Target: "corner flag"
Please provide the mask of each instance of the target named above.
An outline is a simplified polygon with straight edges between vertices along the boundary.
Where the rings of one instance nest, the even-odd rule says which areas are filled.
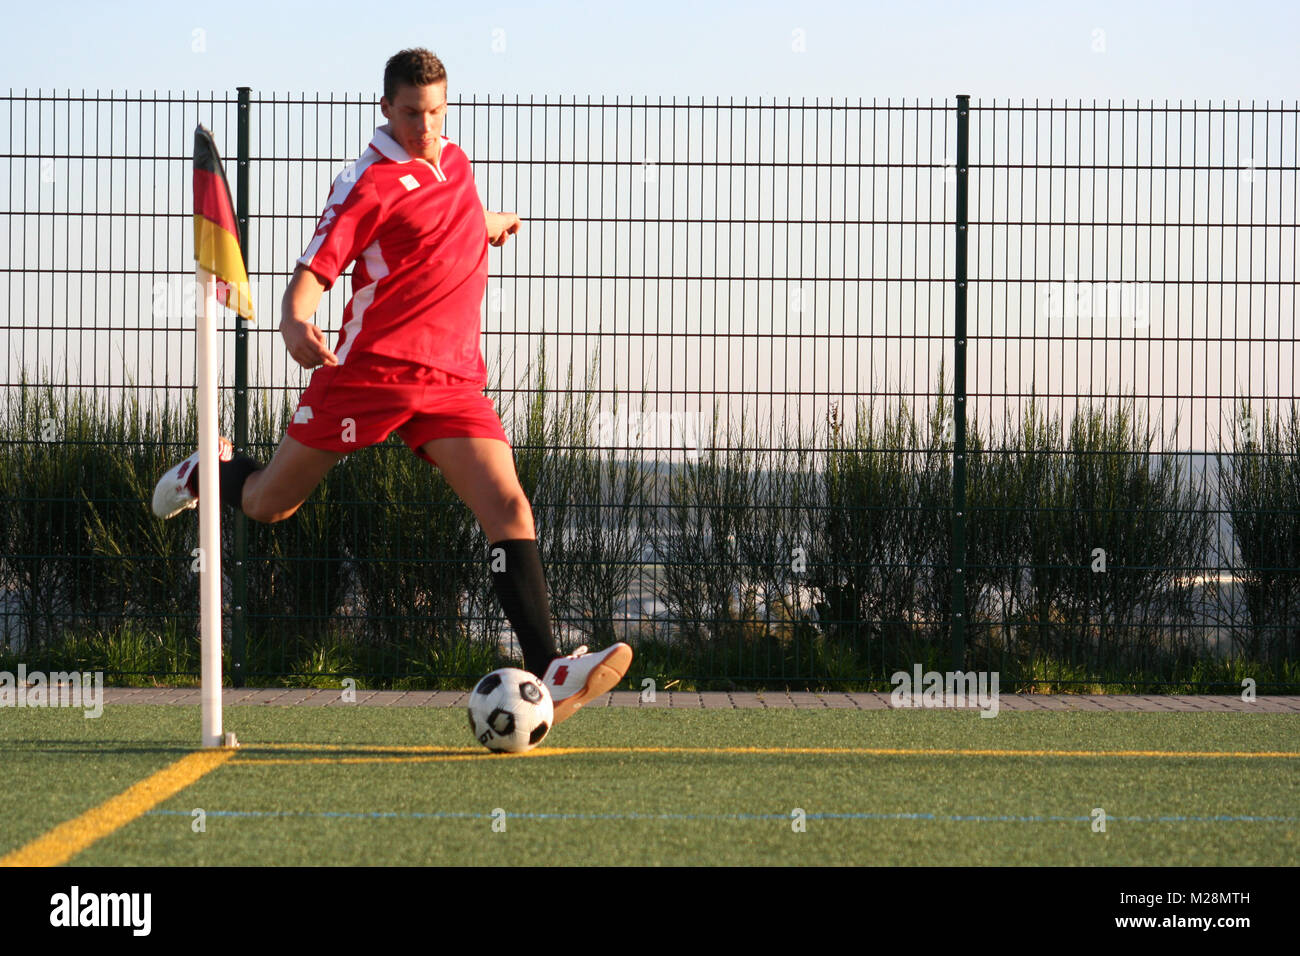
[[[205,291],[196,310],[196,350],[199,433],[199,504],[200,544],[198,556],[200,578],[202,747],[234,746],[233,734],[227,739],[222,730],[221,542],[219,501],[216,316],[218,303],[228,306],[251,323],[254,319],[248,276],[238,238],[236,219],[222,165],[210,132],[200,124],[195,131],[194,176],[196,281]]]
[[[215,276],[220,282],[217,289],[217,300],[251,322],[255,321],[247,274],[240,246],[235,214],[228,185],[217,149],[209,131],[200,124],[195,133],[193,186],[195,203],[194,223],[195,231],[195,257],[198,268]]]

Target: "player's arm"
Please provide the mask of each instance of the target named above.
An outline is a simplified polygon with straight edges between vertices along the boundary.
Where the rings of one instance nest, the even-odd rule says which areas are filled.
[[[488,236],[490,244],[498,247],[504,245],[509,236],[517,232],[521,226],[521,219],[516,213],[500,213],[488,211],[485,207],[484,212]]]
[[[338,364],[337,358],[326,344],[325,336],[311,320],[321,300],[325,287],[321,279],[306,266],[298,264],[282,300],[282,316],[279,328],[291,357],[305,368],[314,368],[321,365],[334,366]]]

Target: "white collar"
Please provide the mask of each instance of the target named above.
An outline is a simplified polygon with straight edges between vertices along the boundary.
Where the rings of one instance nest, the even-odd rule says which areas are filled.
[[[387,158],[395,162],[402,163],[410,162],[413,158],[406,151],[383,127],[377,127],[370,145]],[[440,136],[441,148],[445,148],[449,141],[445,136]],[[440,166],[441,152],[440,152],[438,165]]]

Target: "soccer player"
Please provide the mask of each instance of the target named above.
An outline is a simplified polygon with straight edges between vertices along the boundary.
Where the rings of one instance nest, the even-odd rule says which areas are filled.
[[[254,520],[275,523],[292,515],[342,456],[398,433],[415,454],[434,465],[475,515],[489,542],[489,567],[495,591],[522,647],[525,667],[544,680],[554,699],[556,724],[619,682],[630,664],[633,650],[621,641],[599,652],[560,656],[551,631],[549,604],[530,504],[519,483],[511,447],[491,400],[485,396],[486,370],[479,343],[481,309],[488,276],[488,245],[501,246],[522,227],[517,214],[488,212],[480,201],[467,154],[442,134],[447,104],[447,76],[442,62],[426,49],[407,49],[387,61],[380,107],[388,123],[377,128],[368,149],[336,178],[317,229],[297,265],[282,302],[280,330],[290,355],[303,367],[315,369],[282,442],[267,466],[234,452],[226,438],[219,449],[219,498]],[[198,452],[163,475],[154,492],[153,511],[164,520],[197,505]],[[352,293],[334,349],[311,320],[323,294],[353,261]]]

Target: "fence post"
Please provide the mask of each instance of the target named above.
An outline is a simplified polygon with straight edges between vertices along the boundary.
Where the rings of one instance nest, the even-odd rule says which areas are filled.
[[[951,565],[952,571],[951,670],[964,670],[966,613],[965,600],[966,564],[966,447],[965,443],[967,293],[969,107],[969,95],[957,95],[957,116],[955,277],[954,389],[953,512]]]
[[[231,661],[230,672],[234,688],[244,686],[245,641],[246,635],[246,607],[247,519],[241,510],[235,508],[233,524],[233,541],[231,637]],[[236,213],[241,249],[251,278],[252,270],[249,243],[249,158],[250,87],[238,87],[237,134],[237,186]],[[248,430],[248,333],[245,319],[236,315],[235,364],[234,432],[232,439],[235,452],[247,454]]]

